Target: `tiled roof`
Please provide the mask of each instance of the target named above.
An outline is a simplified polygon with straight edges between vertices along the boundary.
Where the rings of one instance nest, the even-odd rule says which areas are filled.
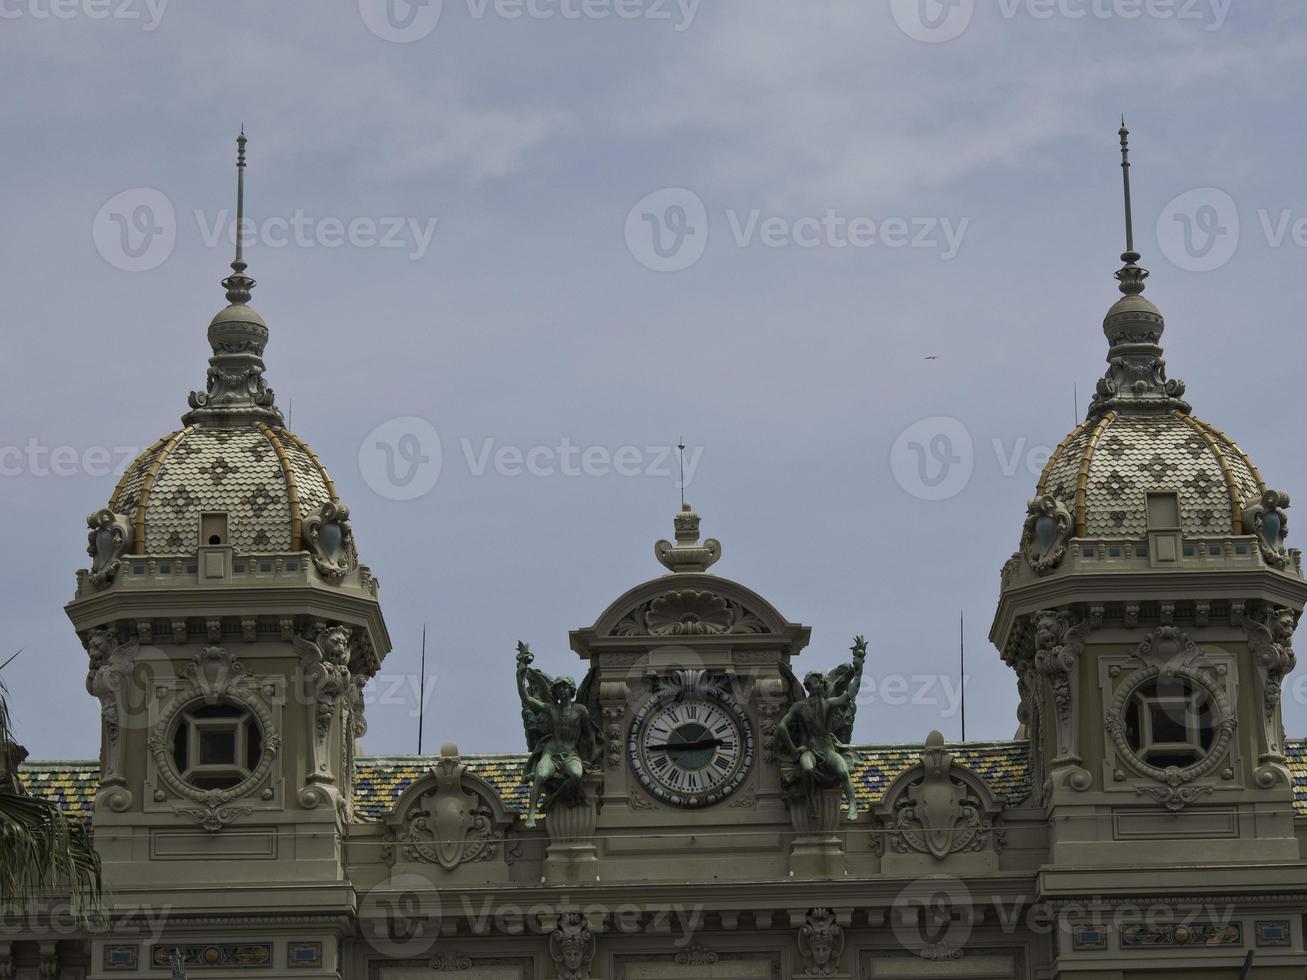
[[[1078,427],[1065,446],[1054,452],[1041,475],[1038,491],[1058,498],[1085,527],[1088,536],[1143,536],[1147,529],[1146,491],[1159,489],[1178,491],[1181,524],[1186,533],[1196,535],[1225,535],[1234,531],[1232,513],[1265,489],[1249,458],[1223,433],[1204,422],[1179,414],[1111,417]]]
[[[361,757],[357,765],[354,793],[355,812],[364,820],[378,820],[393,806],[405,789],[429,770],[437,756]],[[977,742],[949,746],[956,764],[966,765],[982,776],[995,797],[1010,804],[1018,803],[1031,792],[1025,741]],[[69,813],[90,820],[99,773],[98,762],[27,762],[20,770],[30,793],[57,799]],[[862,805],[878,802],[890,782],[919,758],[921,745],[862,747],[863,760],[853,774]],[[494,786],[510,811],[525,812],[528,789],[519,782],[526,756],[522,754],[462,756],[469,770]],[[1293,776],[1296,812],[1307,818],[1307,739],[1287,742],[1286,751]]]
[[[89,822],[93,813],[94,799],[100,776],[99,762],[75,761],[69,762],[49,761],[29,763],[20,766],[21,777],[29,793],[36,796],[55,799],[68,814]]]
[[[1288,764],[1292,774],[1294,790],[1294,805],[1298,815],[1307,816],[1307,739],[1303,739],[1286,743],[1285,751],[1288,758]]]

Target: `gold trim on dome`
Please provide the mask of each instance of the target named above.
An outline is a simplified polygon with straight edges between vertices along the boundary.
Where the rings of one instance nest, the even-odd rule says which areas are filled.
[[[1224,477],[1231,506],[1232,529],[1234,534],[1243,534],[1242,515],[1242,503],[1237,480],[1229,461],[1213,430],[1209,432],[1209,427],[1204,423],[1186,414],[1175,412],[1176,417],[1184,420],[1186,424],[1203,439],[1210,450],[1215,455]]]
[[[1248,455],[1225,432],[1203,420],[1194,419],[1201,425],[1221,440],[1226,446],[1237,454],[1247,467],[1257,485],[1259,494],[1265,494],[1268,489],[1259,470]]]
[[[1053,466],[1060,458],[1063,453],[1075,439],[1081,435],[1090,423],[1086,421],[1080,423],[1054,450],[1042,471],[1037,485],[1036,494],[1042,496],[1045,492],[1046,482],[1050,471]]]
[[[142,483],[138,506],[133,522],[135,540],[144,552],[146,510],[153,487],[162,464],[179,443],[194,430],[192,426],[188,426],[172,435],[167,443],[153,462]]]
[[[310,460],[318,470],[332,503],[339,506],[340,502],[332,479],[316,454],[308,445],[292,432],[283,427],[279,430],[296,445]]]
[[[1082,538],[1086,536],[1086,493],[1091,461],[1102,434],[1117,417],[1115,410],[1109,410],[1099,421],[1091,435],[1082,458],[1076,486],[1074,515],[1076,524],[1076,536]]]
[[[143,460],[160,449],[167,441],[179,433],[175,431],[162,437],[138,455],[129,466],[125,468],[109,499],[109,507],[112,511],[118,505],[118,499],[129,477],[137,472]]]
[[[302,547],[302,508],[291,462],[285,448],[271,428],[260,421],[257,426],[262,435],[268,440],[278,458],[287,485],[289,506],[291,521],[291,551],[298,552]]]

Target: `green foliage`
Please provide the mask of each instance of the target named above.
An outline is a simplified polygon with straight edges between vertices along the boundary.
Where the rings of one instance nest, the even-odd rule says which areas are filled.
[[[102,886],[101,863],[84,824],[67,816],[55,801],[28,795],[17,772],[20,756],[13,736],[5,685],[0,681],[0,763],[0,863],[0,908],[19,908],[40,898],[69,896],[74,914],[89,927],[100,922],[102,915]]]

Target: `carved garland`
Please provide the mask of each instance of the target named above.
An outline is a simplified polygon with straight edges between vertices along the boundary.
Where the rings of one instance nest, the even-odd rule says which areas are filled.
[[[257,683],[244,666],[223,647],[211,646],[196,654],[182,674],[184,683],[165,705],[148,743],[160,781],[176,795],[202,806],[198,808],[178,808],[177,813],[193,817],[212,833],[251,810],[247,807],[232,807],[232,802],[253,792],[267,777],[281,748],[281,736],[276,733],[273,716],[259,695]],[[262,729],[263,755],[250,775],[236,786],[226,789],[200,789],[185,782],[175,767],[171,742],[172,730],[181,712],[196,701],[216,702],[231,701],[250,711]]]

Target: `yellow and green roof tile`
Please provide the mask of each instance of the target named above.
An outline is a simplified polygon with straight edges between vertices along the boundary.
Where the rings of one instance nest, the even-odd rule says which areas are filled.
[[[353,798],[356,813],[364,820],[377,820],[390,810],[406,788],[430,770],[436,756],[385,756],[360,758],[357,764]],[[956,763],[974,769],[986,782],[995,798],[1013,805],[1028,796],[1031,788],[1026,743],[1021,741],[977,742],[949,746]],[[25,783],[31,794],[55,800],[72,816],[89,821],[100,776],[98,762],[28,762],[20,768]],[[865,806],[879,802],[890,782],[919,759],[921,745],[859,747],[862,757],[853,774],[860,802]],[[462,757],[469,770],[496,788],[509,812],[525,812],[528,789],[520,783],[525,754],[467,755]],[[1286,752],[1293,779],[1296,812],[1307,818],[1307,739],[1287,743]]]

